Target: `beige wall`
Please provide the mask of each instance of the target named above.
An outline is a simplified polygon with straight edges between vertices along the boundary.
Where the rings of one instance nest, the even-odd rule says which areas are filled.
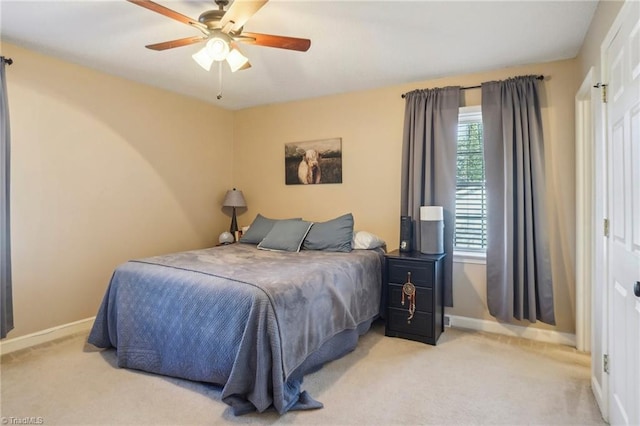
[[[3,43],[3,54],[15,60],[8,73],[12,134],[12,224],[14,297],[16,328],[9,338],[94,316],[114,267],[129,258],[212,245],[229,220],[219,207],[226,189],[234,185],[244,192],[249,208],[239,216],[239,225],[248,225],[258,212],[271,217],[301,216],[311,220],[326,220],[346,212],[353,212],[357,227],[383,236],[392,250],[398,243],[400,163],[404,102],[400,94],[418,88],[467,85],[524,74],[543,74],[543,124],[545,129],[549,207],[557,328],[538,323],[533,326],[573,333],[575,312],[574,253],[574,97],[578,84],[576,59],[473,74],[231,112],[194,100],[82,68]],[[334,137],[343,138],[343,184],[287,187],[284,183],[284,143]],[[493,320],[486,310],[485,266],[458,263],[454,264],[454,308],[446,310],[448,314]],[[479,90],[464,91],[464,105],[480,104]]]
[[[7,72],[12,141],[12,229],[13,285],[15,329],[8,334],[11,338],[94,316],[115,266],[131,258],[212,245],[227,226],[230,218],[221,211],[220,204],[226,190],[232,186],[233,113],[198,101],[104,74],[3,43],[3,54],[15,60]]]
[[[390,249],[397,247],[399,237],[401,152],[404,102],[400,95],[415,88],[440,87],[450,85],[476,85],[485,81],[527,74],[543,74],[546,78],[542,85],[543,119],[546,147],[549,218],[557,327],[550,327],[537,322],[536,326],[570,333],[575,331],[575,283],[573,267],[575,253],[574,210],[574,98],[578,85],[576,60],[568,60],[439,79],[296,102],[247,109],[236,112],[234,136],[234,182],[245,194],[249,210],[238,218],[241,225],[248,225],[258,212],[270,217],[300,216],[310,220],[326,220],[346,212],[354,213],[356,228],[374,232],[386,240]],[[284,143],[319,139],[341,137],[343,144],[343,183],[312,186],[284,185]],[[454,308],[446,310],[449,314],[492,320],[486,308],[485,265],[455,263],[454,269]],[[464,105],[480,105],[480,90],[464,91]]]
[[[578,56],[577,59],[579,63],[579,80],[582,81],[589,71],[591,67],[594,67],[594,75],[597,81],[600,75],[601,51],[601,45],[614,20],[625,1],[609,0],[599,2],[595,13]]]

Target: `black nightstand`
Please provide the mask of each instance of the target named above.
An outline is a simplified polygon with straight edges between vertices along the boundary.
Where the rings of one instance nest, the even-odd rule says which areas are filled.
[[[386,274],[384,282],[386,298],[386,317],[385,336],[398,337],[435,345],[440,335],[444,330],[443,281],[443,260],[446,254],[432,255],[422,254],[418,252],[402,253],[397,250],[386,254]],[[406,294],[402,305],[403,285],[409,280],[415,285],[415,311],[412,319],[408,321],[409,315],[409,299]]]

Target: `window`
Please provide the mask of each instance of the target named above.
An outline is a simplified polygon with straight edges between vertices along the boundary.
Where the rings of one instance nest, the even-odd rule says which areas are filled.
[[[480,107],[468,107],[460,109],[458,129],[457,154],[456,216],[455,221],[454,250],[466,252],[484,252],[486,248],[486,204],[485,173],[483,151],[482,119]]]

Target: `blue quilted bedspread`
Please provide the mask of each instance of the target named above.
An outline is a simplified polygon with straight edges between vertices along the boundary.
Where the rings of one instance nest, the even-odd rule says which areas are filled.
[[[222,398],[238,414],[274,407],[281,414],[292,409],[317,408],[323,406],[301,390],[302,377],[328,361],[344,355],[355,347],[358,334],[365,332],[379,311],[383,258],[382,251],[355,250],[350,253],[336,253],[317,251],[290,253],[264,251],[246,243],[172,254],[126,262],[115,270],[89,337],[88,342],[100,348],[117,347],[118,366],[222,385]]]

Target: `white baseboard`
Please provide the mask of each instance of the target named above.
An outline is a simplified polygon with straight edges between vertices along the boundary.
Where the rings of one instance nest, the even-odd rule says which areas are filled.
[[[576,336],[573,334],[500,323],[492,321],[452,315],[446,315],[449,319],[451,327],[483,331],[516,337],[520,337],[543,342],[561,344],[576,347]],[[3,355],[82,332],[89,331],[96,317],[89,318],[70,323],[11,339],[0,341],[0,355]]]
[[[500,323],[492,321],[472,318],[452,315],[446,315],[450,317],[450,326],[456,328],[461,328],[494,333],[515,337],[519,337],[543,342],[561,344],[576,347],[576,336],[573,334],[555,331],[515,325]]]
[[[58,326],[15,338],[4,340],[0,342],[0,355],[4,355],[13,352],[31,347],[58,339],[64,337],[70,336],[77,333],[89,331],[96,317],[89,318]]]

